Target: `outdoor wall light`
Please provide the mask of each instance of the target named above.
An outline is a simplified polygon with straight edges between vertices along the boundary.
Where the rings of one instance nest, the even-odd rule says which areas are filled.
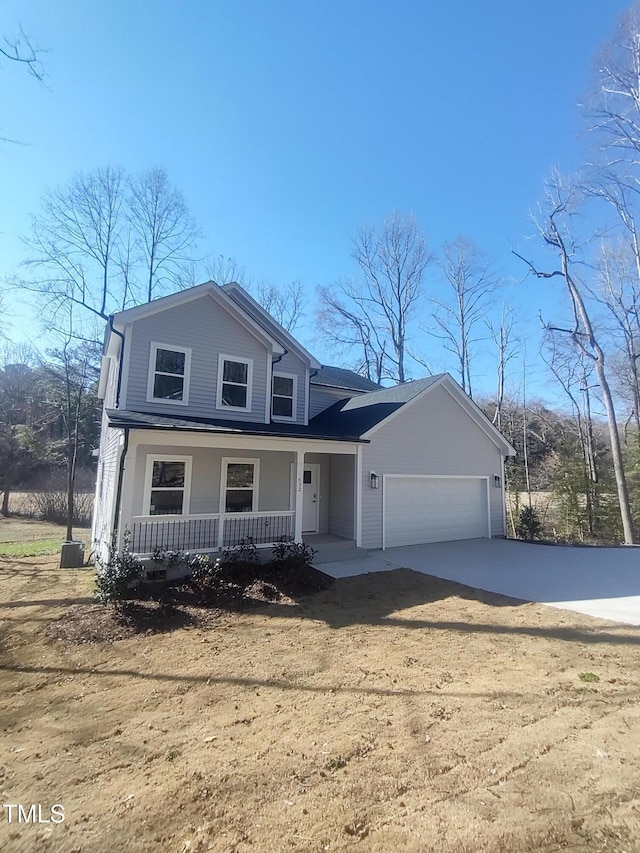
[[[498,475],[494,475],[494,485],[496,488],[500,488],[501,484],[501,479]]]
[[[379,479],[378,474],[371,470],[370,475],[370,487],[373,489],[378,489],[379,487]]]

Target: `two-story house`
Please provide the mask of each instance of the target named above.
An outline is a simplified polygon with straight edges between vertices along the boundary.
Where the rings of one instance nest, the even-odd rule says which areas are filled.
[[[112,542],[120,549],[127,537],[133,553],[150,554],[155,548],[215,551],[248,539],[265,547],[284,538],[345,540],[369,549],[444,540],[505,535],[504,458],[515,451],[447,373],[384,389],[347,369],[323,366],[239,286],[207,283],[113,315],[106,331],[99,392],[104,403],[92,539],[94,553],[104,559]]]

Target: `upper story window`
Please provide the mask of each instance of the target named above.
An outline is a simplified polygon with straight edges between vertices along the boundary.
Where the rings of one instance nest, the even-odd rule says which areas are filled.
[[[147,395],[147,402],[161,401],[159,402],[187,405],[188,401],[191,349],[170,345],[152,343],[151,348]]]
[[[273,378],[272,405],[272,416],[274,419],[293,420],[295,417],[295,408],[297,381],[297,376],[289,374],[274,373]]]
[[[218,408],[231,408],[237,411],[251,411],[252,380],[253,364],[252,360],[220,355],[219,359],[217,393],[217,400],[216,404]]]
[[[160,457],[147,456],[147,462],[145,482],[144,512],[149,515],[186,514],[189,510],[189,498],[192,458],[184,456]]]

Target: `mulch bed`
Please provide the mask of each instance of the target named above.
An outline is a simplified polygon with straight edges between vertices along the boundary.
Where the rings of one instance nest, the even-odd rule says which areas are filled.
[[[267,565],[255,564],[244,564],[229,571],[209,585],[201,586],[189,581],[175,584],[147,583],[138,587],[136,599],[115,604],[77,604],[68,609],[57,619],[46,625],[45,632],[48,638],[74,644],[111,642],[142,634],[152,635],[190,627],[205,627],[215,625],[226,615],[240,612],[270,603],[293,606],[299,598],[324,590],[333,585],[334,579],[312,567],[297,569],[294,573],[278,572]]]

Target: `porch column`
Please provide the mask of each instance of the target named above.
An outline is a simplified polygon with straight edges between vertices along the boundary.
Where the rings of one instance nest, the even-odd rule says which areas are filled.
[[[304,450],[296,450],[295,479],[295,505],[294,528],[294,539],[296,543],[302,543],[302,525],[303,503],[304,454]]]

